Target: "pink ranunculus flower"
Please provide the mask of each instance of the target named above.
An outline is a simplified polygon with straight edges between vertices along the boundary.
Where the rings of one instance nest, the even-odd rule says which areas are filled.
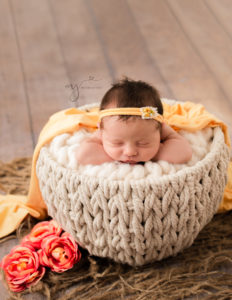
[[[21,243],[21,245],[32,245],[34,248],[39,249],[41,248],[41,242],[47,237],[57,235],[55,236],[60,236],[62,229],[57,223],[55,220],[50,220],[52,221],[46,221],[40,222],[35,225],[30,233],[26,236],[24,238]]]
[[[61,237],[54,236],[50,236],[45,239],[41,244],[41,248],[38,252],[41,264],[45,266],[50,267],[52,271],[60,273],[72,268],[74,264],[78,262],[81,257],[81,253],[76,242],[68,232],[64,232]]]
[[[10,289],[15,292],[20,292],[32,285],[34,285],[44,276],[45,272],[45,268],[40,264],[39,257],[37,253],[33,247],[29,246],[22,246],[20,245],[13,248],[10,253],[3,258],[1,262],[1,267],[4,271],[6,280]]]

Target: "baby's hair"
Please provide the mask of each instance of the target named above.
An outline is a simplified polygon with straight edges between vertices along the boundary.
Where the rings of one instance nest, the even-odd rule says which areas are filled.
[[[114,107],[141,107],[148,106],[157,107],[159,115],[163,115],[163,108],[159,93],[154,87],[147,83],[143,81],[136,81],[126,77],[123,79],[113,84],[111,88],[107,91],[102,100],[100,106],[100,110],[103,110],[112,107],[111,104]],[[126,120],[130,118],[137,118],[137,116],[121,115],[120,114],[119,119]]]
[[[161,102],[159,93],[154,87],[147,83],[142,81],[137,81],[129,79],[127,77],[120,81],[113,84],[111,88],[107,91],[102,100],[100,106],[100,110],[106,109],[110,104],[114,104],[118,107],[139,107],[150,106],[157,107],[159,114],[163,115],[163,107]]]

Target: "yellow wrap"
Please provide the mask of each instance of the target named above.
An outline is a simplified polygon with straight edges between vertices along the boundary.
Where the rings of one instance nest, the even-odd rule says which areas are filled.
[[[41,147],[51,141],[54,137],[63,133],[71,133],[78,130],[81,126],[87,128],[91,131],[96,130],[99,119],[99,115],[98,108],[91,109],[91,112],[84,112],[75,108],[71,108],[53,114],[40,133],[39,139],[34,151],[32,163],[31,178],[29,192],[28,196],[14,195],[0,195],[0,237],[4,237],[14,231],[28,214],[29,214],[41,220],[47,217],[47,209],[40,192],[38,181],[36,174],[36,163]],[[164,111],[164,118],[165,122],[176,130],[180,130],[183,129],[192,132],[208,127],[213,127],[220,126],[224,134],[226,143],[230,148],[230,141],[227,126],[213,115],[206,111],[202,105],[189,102],[184,102],[186,103],[170,105],[163,103]],[[221,212],[232,209],[232,163],[230,162],[228,173],[228,182],[224,194],[224,198],[218,211]]]

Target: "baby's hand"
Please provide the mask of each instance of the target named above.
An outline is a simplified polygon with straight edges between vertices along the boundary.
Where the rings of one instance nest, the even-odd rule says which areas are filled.
[[[151,160],[154,161],[163,160],[176,164],[181,164],[185,163],[191,159],[192,155],[192,150],[187,140],[173,129],[169,126],[163,122],[161,132],[161,142],[159,150],[155,157]]]
[[[77,151],[76,156],[77,162],[82,165],[85,165],[89,164],[94,165],[98,165],[102,164],[106,162],[111,162],[114,160],[108,156],[104,150],[99,133],[95,132],[91,137],[84,140],[80,145],[80,146]]]

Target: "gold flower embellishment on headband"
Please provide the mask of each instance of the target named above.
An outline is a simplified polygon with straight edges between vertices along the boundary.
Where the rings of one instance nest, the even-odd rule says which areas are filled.
[[[142,114],[142,119],[152,119],[158,116],[159,115],[158,113],[158,109],[155,107],[150,107],[146,106],[148,107],[141,107],[140,110]]]

